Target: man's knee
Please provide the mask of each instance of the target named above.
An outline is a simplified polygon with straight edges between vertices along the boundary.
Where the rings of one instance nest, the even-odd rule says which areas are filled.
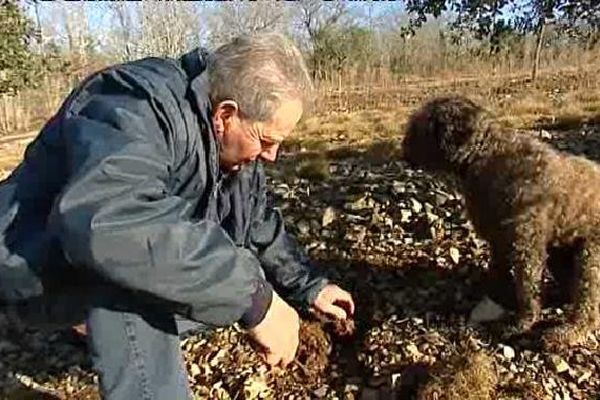
[[[167,313],[158,312],[154,313],[144,312],[139,313],[103,308],[93,308],[89,313],[87,320],[89,336],[88,340],[93,363],[99,375],[101,388],[104,398],[112,400],[137,398],[146,399],[180,398],[185,399],[189,397],[187,377],[179,349],[179,340],[175,318]]]

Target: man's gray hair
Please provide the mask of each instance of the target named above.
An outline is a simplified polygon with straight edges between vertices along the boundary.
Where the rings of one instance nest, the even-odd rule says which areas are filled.
[[[277,33],[256,33],[234,39],[233,41],[216,49],[209,58],[207,68],[212,103],[215,105],[222,101],[233,100],[237,102],[244,118],[257,121],[269,121],[283,100],[301,100],[306,111],[310,107],[313,99],[313,86],[305,62],[298,48],[286,37]]]

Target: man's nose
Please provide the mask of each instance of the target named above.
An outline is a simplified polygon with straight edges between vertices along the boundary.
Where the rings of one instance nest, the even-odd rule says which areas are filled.
[[[277,153],[280,145],[279,144],[275,144],[266,149],[265,149],[261,152],[260,157],[264,160],[271,162],[275,162],[277,158]]]

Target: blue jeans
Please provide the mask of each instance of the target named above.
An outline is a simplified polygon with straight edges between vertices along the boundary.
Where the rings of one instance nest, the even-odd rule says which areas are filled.
[[[41,327],[54,327],[77,324],[85,319],[88,332],[88,348],[95,371],[99,374],[100,391],[103,399],[112,400],[186,400],[192,398],[179,346],[181,334],[197,331],[205,331],[209,329],[201,324],[179,318],[156,302],[144,302],[115,288],[97,288],[78,291],[33,301],[17,307],[17,315],[25,323]]]

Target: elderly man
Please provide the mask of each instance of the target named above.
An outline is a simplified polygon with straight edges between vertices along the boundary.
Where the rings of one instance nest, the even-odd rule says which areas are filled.
[[[299,317],[294,309],[314,309],[340,319],[353,314],[352,296],[320,275],[286,231],[280,212],[268,205],[262,161],[274,162],[281,142],[290,135],[305,109],[312,86],[299,50],[279,34],[263,34],[234,40],[210,54],[199,48],[178,59],[150,58],[110,67],[92,75],[73,91],[27,150],[23,161],[0,187],[0,299],[26,321],[76,322],[80,315],[85,316],[93,364],[99,374],[102,397],[109,399],[183,399],[191,397],[181,357],[176,316],[212,327],[241,323],[269,364],[285,366],[293,360],[298,343]]]

